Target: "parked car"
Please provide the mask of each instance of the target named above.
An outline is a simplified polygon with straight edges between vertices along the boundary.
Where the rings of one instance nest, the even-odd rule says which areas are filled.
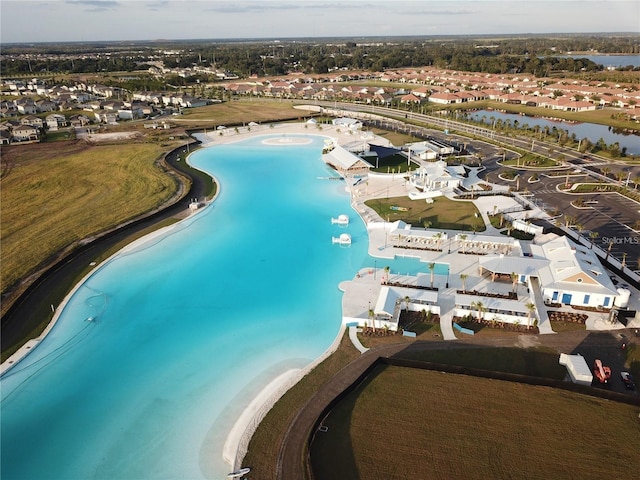
[[[620,374],[622,381],[627,389],[634,390],[635,388],[635,384],[633,376],[628,372],[623,370]]]

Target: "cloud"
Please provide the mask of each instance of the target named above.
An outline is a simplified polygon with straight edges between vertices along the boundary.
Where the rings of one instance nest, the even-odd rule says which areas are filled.
[[[66,0],[66,3],[74,5],[86,6],[85,10],[95,12],[100,11],[111,10],[116,9],[121,6],[118,1],[112,0]]]
[[[167,0],[159,0],[157,1],[149,2],[145,4],[147,9],[154,11],[164,10],[165,9],[170,6],[170,2]]]

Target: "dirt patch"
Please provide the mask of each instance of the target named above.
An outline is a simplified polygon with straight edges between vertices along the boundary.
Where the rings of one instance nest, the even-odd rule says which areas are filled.
[[[94,143],[111,142],[116,142],[129,140],[133,140],[137,139],[142,138],[142,133],[133,131],[129,131],[127,132],[117,132],[109,133],[89,134],[83,138],[88,142]]]
[[[53,143],[36,143],[25,145],[19,145],[3,146],[0,155],[2,162],[2,176],[3,178],[10,173],[12,168],[48,160],[52,158],[52,151],[55,151],[55,156],[58,157],[78,154],[90,148],[86,143],[78,140],[72,140],[70,141],[61,141]]]

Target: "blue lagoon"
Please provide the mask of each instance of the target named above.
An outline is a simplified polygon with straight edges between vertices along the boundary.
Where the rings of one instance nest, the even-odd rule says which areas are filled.
[[[33,352],[2,377],[2,479],[103,479],[220,478],[231,468],[222,458],[223,445],[235,422],[250,403],[274,379],[290,371],[308,366],[332,345],[341,327],[341,293],[336,286],[373,262],[367,255],[367,234],[363,221],[353,221],[346,229],[331,224],[330,218],[350,211],[350,198],[344,183],[320,179],[336,174],[321,161],[323,137],[305,136],[304,141],[282,144],[257,137],[242,142],[203,149],[192,154],[189,163],[216,176],[221,186],[218,198],[207,208],[184,221],[124,249],[91,274],[69,298],[54,328]],[[331,236],[346,231],[352,235],[353,243],[348,249],[332,245]],[[415,271],[425,268],[415,261]]]

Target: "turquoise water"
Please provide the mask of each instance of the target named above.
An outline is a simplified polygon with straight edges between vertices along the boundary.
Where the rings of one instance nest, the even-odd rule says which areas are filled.
[[[352,278],[360,268],[374,266],[374,260],[367,255],[368,241],[364,225],[351,209],[344,182],[317,179],[333,175],[321,160],[322,138],[313,136],[309,145],[264,146],[259,137],[241,143],[204,149],[191,155],[190,163],[215,175],[222,185],[218,199],[210,206],[167,232],[119,253],[84,282],[72,296],[51,333],[30,355],[1,379],[2,479],[177,479],[222,478],[230,469],[221,457],[222,447],[232,425],[254,396],[276,377],[293,368],[303,368],[323,353],[335,339],[341,322],[341,281]],[[427,271],[425,265],[407,258],[392,262],[378,258],[376,265],[406,274]],[[346,231],[352,235],[353,243],[348,249],[331,243],[331,237]],[[331,225],[330,219],[345,212],[353,219],[347,228]]]

